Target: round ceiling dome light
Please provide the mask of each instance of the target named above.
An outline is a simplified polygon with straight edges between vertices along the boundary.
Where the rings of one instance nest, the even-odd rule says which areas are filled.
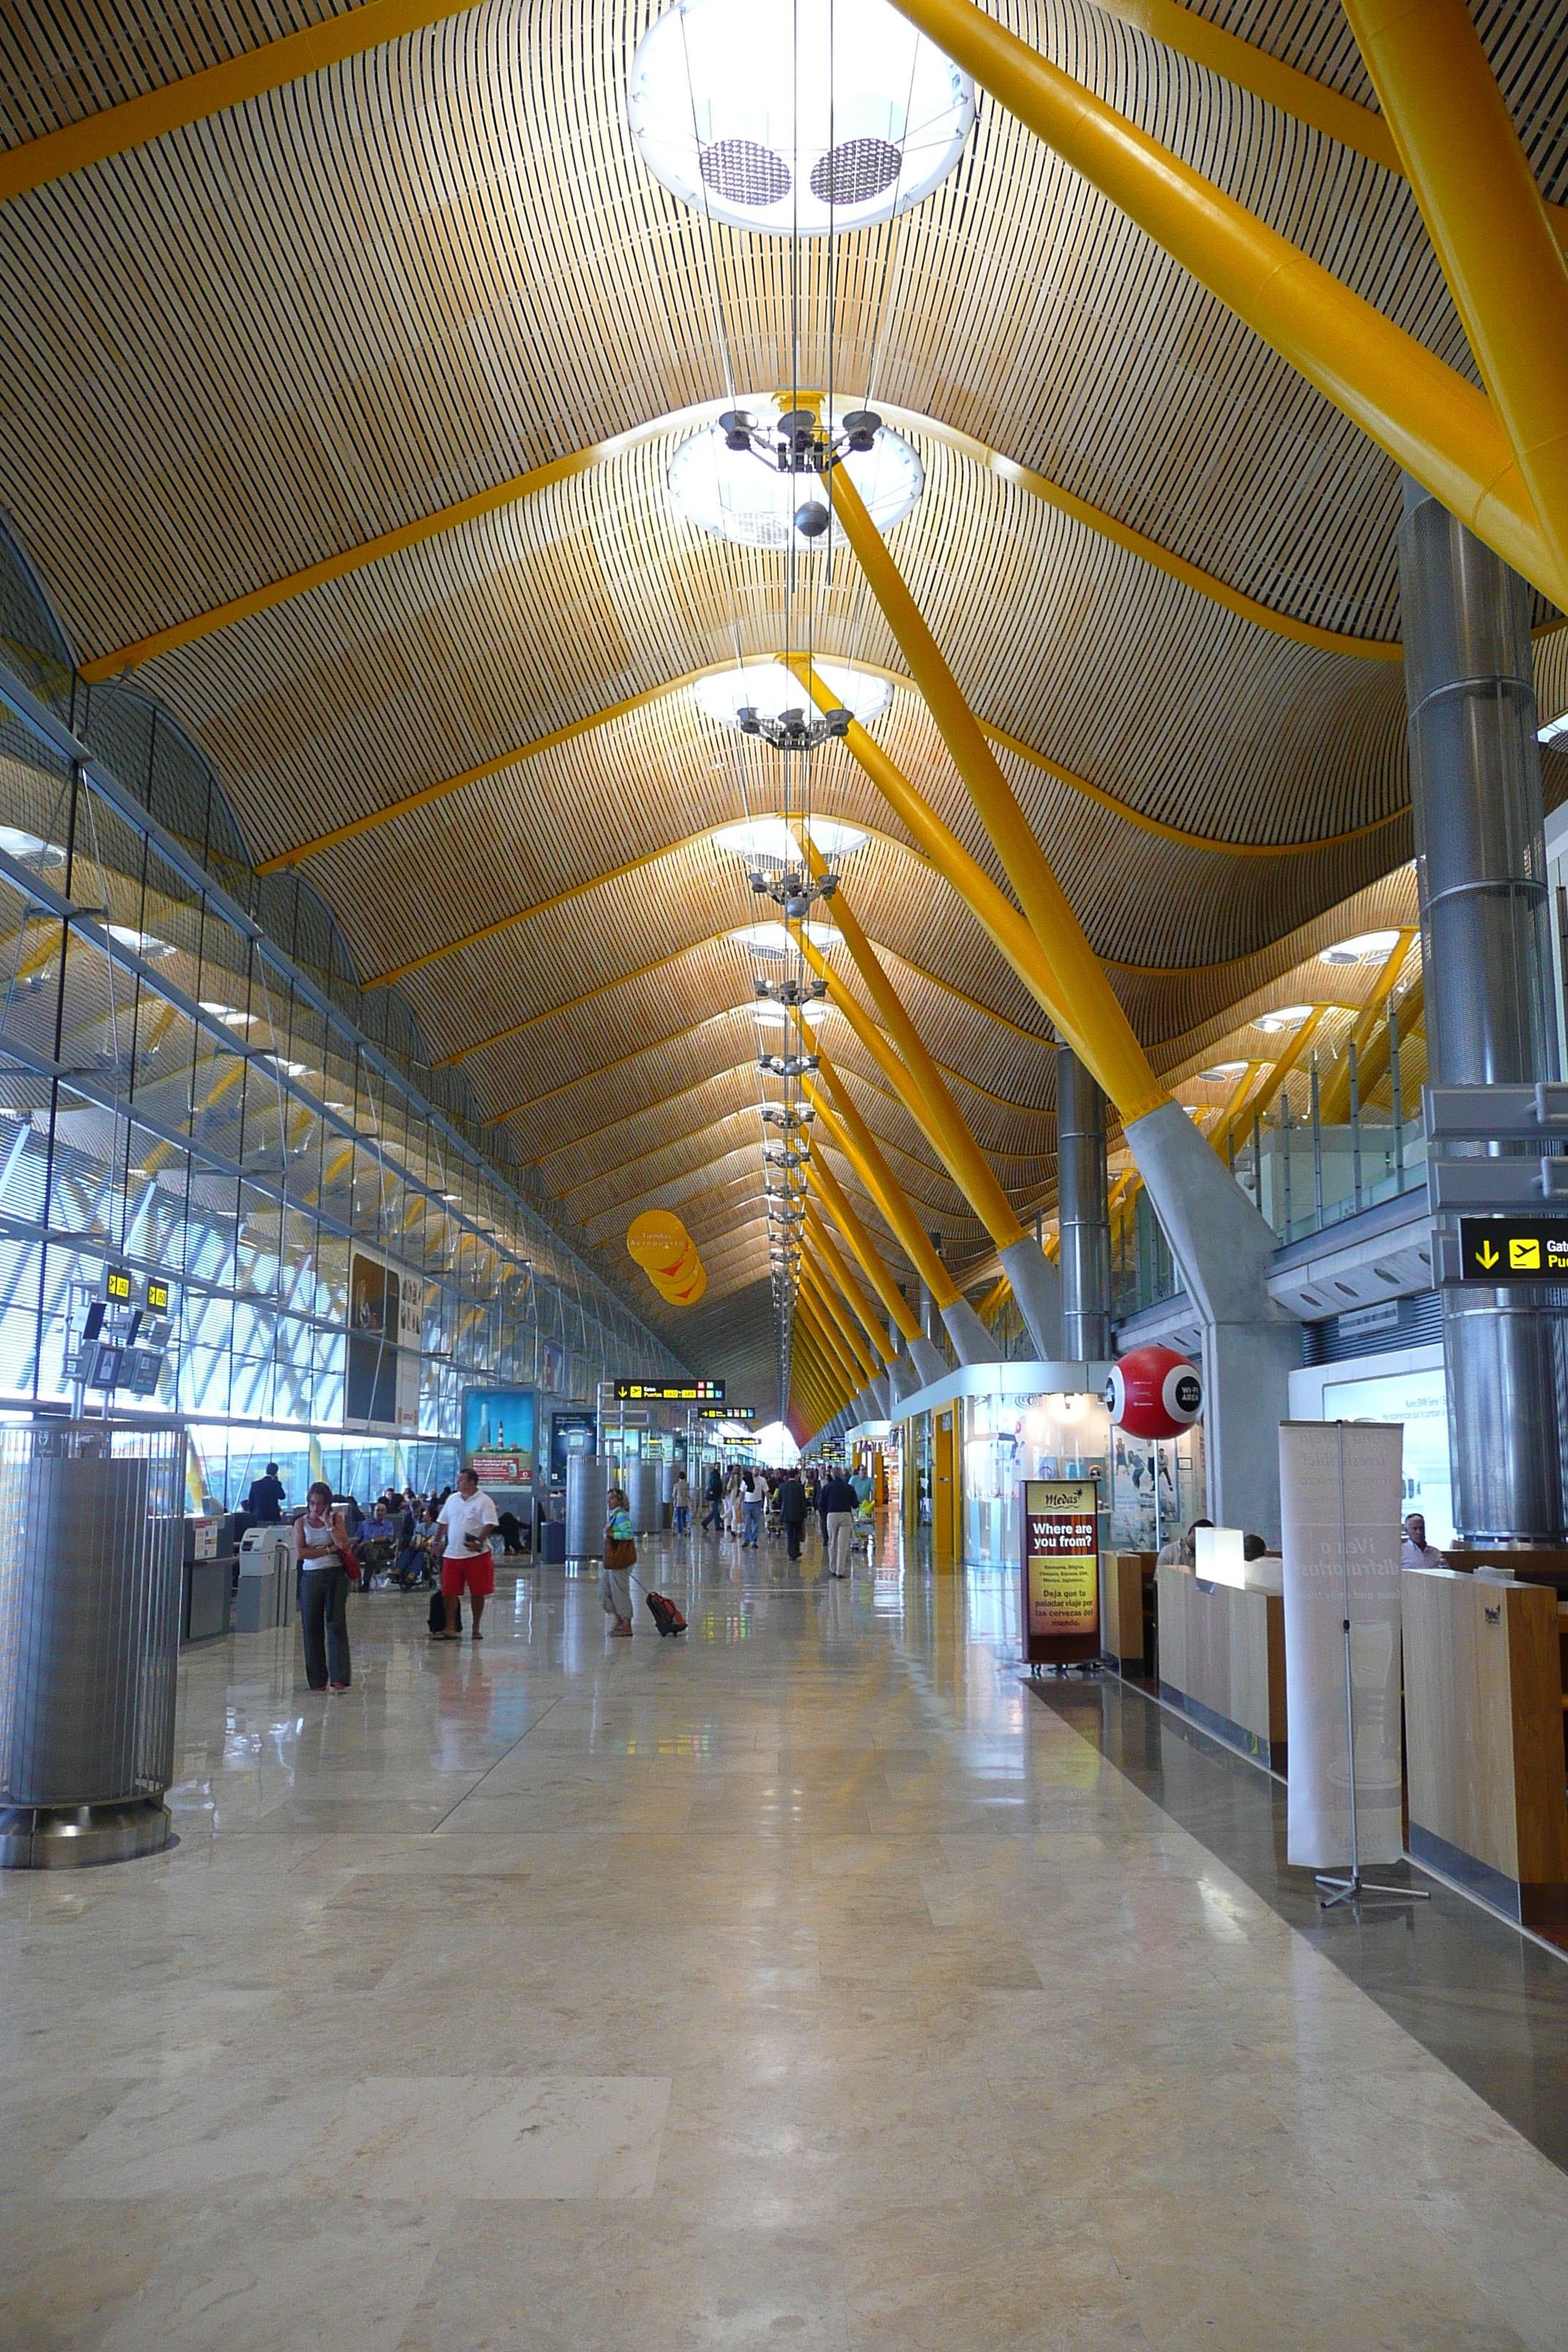
[[[1310,1016],[1313,1008],[1310,1005],[1291,1005],[1274,1010],[1258,1016],[1254,1025],[1266,1034],[1278,1034],[1300,1026]]]
[[[739,710],[749,706],[765,717],[778,718],[784,709],[802,703],[806,689],[781,662],[749,662],[699,680],[692,691],[705,714],[721,725],[739,726]],[[869,726],[888,709],[892,694],[891,683],[878,675],[820,660],[814,665],[824,686],[859,724]]]
[[[1384,929],[1355,936],[1332,945],[1321,952],[1321,961],[1331,965],[1345,966],[1384,962],[1397,944],[1400,935],[1396,929]]]
[[[770,52],[760,49],[758,17],[747,0],[679,0],[647,30],[633,59],[627,120],[647,168],[683,202],[736,227],[787,236],[819,235],[873,225],[921,202],[955,168],[975,116],[973,81],[885,0],[795,0],[792,43],[784,25]]]
[[[847,544],[840,524],[827,517],[826,487],[808,475],[778,469],[758,457],[746,437],[718,420],[683,441],[676,450],[667,476],[670,494],[685,516],[717,537],[745,546],[806,551]],[[877,528],[884,533],[911,510],[923,490],[923,468],[910,444],[879,420],[869,447],[855,446],[840,459]],[[767,428],[787,411],[779,400],[758,394],[738,402],[732,414]],[[835,425],[837,403],[824,406],[823,424]]]

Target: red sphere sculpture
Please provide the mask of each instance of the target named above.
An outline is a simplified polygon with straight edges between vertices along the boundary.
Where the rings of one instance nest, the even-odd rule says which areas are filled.
[[[1112,1423],[1141,1438],[1157,1440],[1178,1436],[1201,1416],[1205,1397],[1201,1374],[1189,1360],[1164,1347],[1148,1346],[1130,1351],[1114,1365],[1104,1394]]]

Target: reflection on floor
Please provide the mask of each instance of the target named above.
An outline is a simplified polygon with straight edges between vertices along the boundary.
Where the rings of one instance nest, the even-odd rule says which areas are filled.
[[[942,2352],[1371,2347],[1561,2352],[1568,2338],[1568,2178],[1349,1974],[1188,1828],[1173,1769],[1164,1810],[1083,1713],[1088,1698],[1037,1705],[1016,1668],[1012,1580],[858,1564],[852,1586],[715,1540],[646,1546],[645,1569],[687,1608],[687,1637],[605,1643],[595,1581],[545,1570],[503,1580],[480,1646],[430,1646],[418,1596],[353,1601],[354,1689],[340,1699],[306,1693],[296,1633],[244,1636],[184,1664],[177,1851],[80,1876],[4,1878],[1,2346],[13,2352]],[[1473,1971],[1458,1989],[1473,2042],[1510,2032],[1517,1988],[1500,1955],[1498,1993]]]

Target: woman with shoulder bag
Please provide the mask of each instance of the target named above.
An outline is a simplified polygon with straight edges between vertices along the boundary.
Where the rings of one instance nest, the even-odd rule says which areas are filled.
[[[630,1588],[630,1571],[637,1558],[626,1494],[621,1487],[612,1486],[607,1493],[608,1508],[600,1591],[602,1607],[612,1622],[608,1630],[612,1636],[631,1637],[633,1633],[633,1610]]]
[[[351,1681],[351,1662],[346,1617],[346,1600],[351,1573],[357,1574],[357,1564],[340,1516],[333,1508],[331,1486],[318,1480],[308,1490],[306,1510],[294,1521],[294,1552],[300,1570],[300,1608],[308,1683],[311,1690],[347,1691]]]

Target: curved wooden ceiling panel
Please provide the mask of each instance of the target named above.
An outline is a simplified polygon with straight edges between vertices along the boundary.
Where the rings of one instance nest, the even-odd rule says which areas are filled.
[[[694,404],[826,378],[910,412],[926,494],[889,541],[1158,1068],[1186,1077],[1258,1013],[1315,982],[1321,949],[1347,930],[1410,919],[1409,833],[1399,663],[1327,650],[1258,627],[1032,491],[1023,467],[1289,620],[1384,643],[1397,637],[1394,469],[1339,415],[988,98],[962,168],[920,207],[837,246],[805,247],[709,228],[649,178],[626,131],[624,76],[657,0],[488,0],[441,23],[0,205],[0,489],[84,656],[107,655],[336,558],[356,567],[159,656],[146,677],[213,756],[261,858],[377,820],[311,855],[306,871],[348,919],[363,977],[397,981],[437,1064],[456,1064],[557,1203],[607,1250],[642,1200],[678,1202],[710,1265],[710,1297],[691,1315],[646,1302],[672,1339],[743,1367],[769,1409],[773,1354],[750,957],[727,936],[756,913],[740,861],[713,848],[714,827],[775,804],[777,761],[701,714],[691,675],[795,640],[889,673],[896,688],[877,739],[998,883],[991,848],[852,560],[803,562],[793,604],[782,560],[710,540],[673,508],[665,477]],[[1008,22],[1462,371],[1475,375],[1445,283],[1404,182],[1137,30],[1108,0],[1002,0]],[[1054,1186],[1053,1042],[1038,1007],[844,749],[814,758],[812,805],[870,830],[843,887],[1010,1197],[1023,1208]],[[337,13],[347,0],[16,1],[0,27],[0,142],[15,144]],[[1568,53],[1545,14],[1486,6],[1478,20],[1547,195],[1568,194]],[[868,1050],[831,1014],[823,1036],[895,1172],[956,1264],[988,1240]],[[1366,105],[1372,95],[1336,0],[1191,0],[1195,13]],[[370,562],[353,552],[549,464],[560,478]],[[1537,645],[1542,709],[1568,707],[1568,631]],[[834,1147],[822,1147],[900,1274],[903,1256]],[[1568,789],[1568,761],[1548,756],[1548,800]]]

